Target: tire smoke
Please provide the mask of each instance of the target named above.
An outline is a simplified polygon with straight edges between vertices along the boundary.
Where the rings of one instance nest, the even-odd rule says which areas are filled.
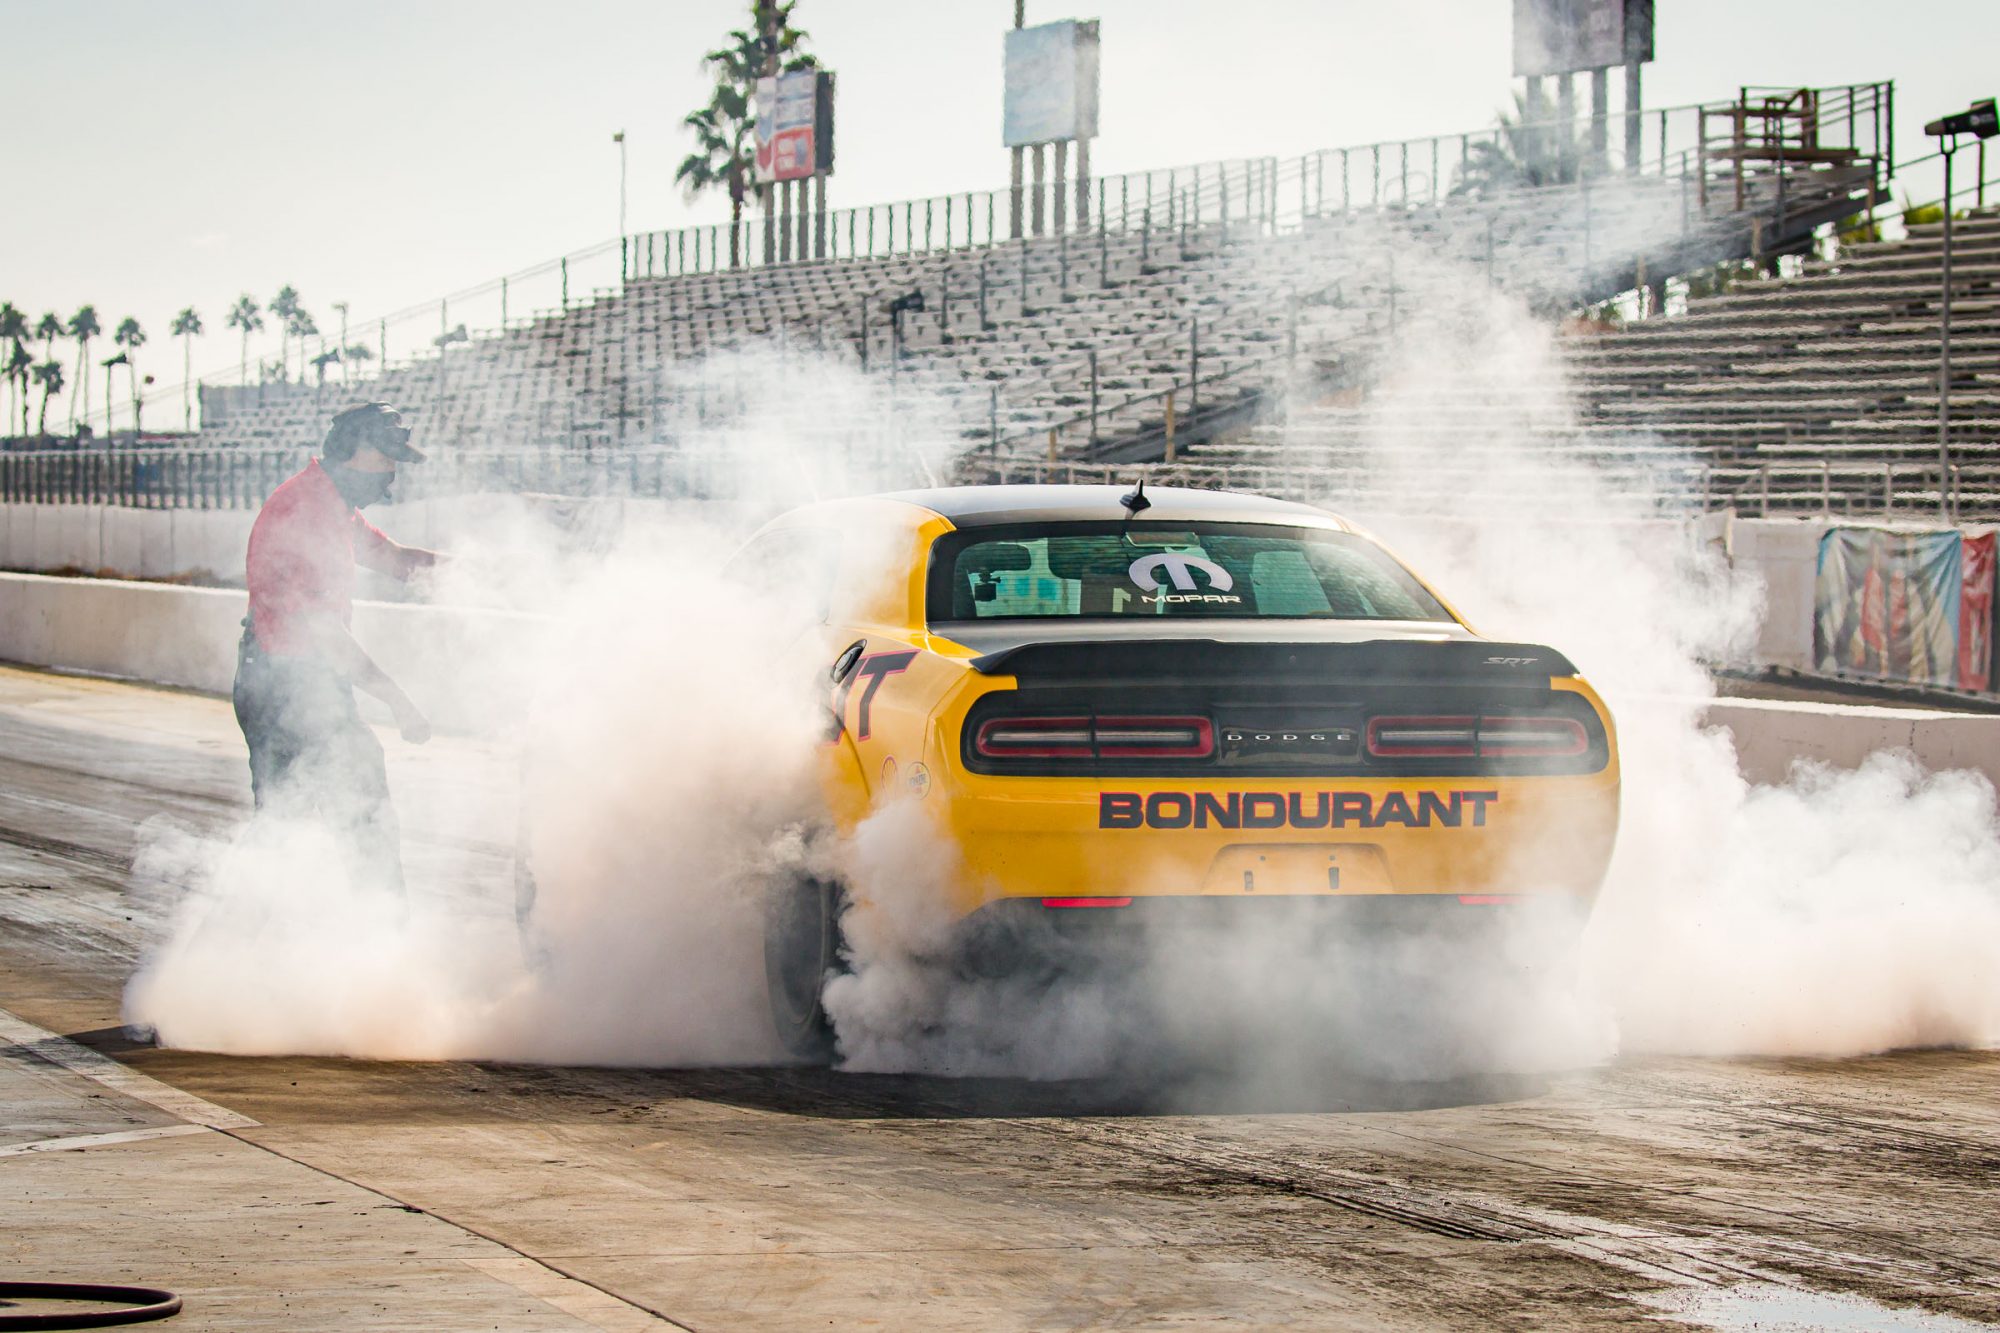
[[[649,509],[626,501],[564,531],[505,503],[487,512],[445,594],[456,603],[525,610],[498,666],[484,662],[470,711],[488,715],[471,765],[411,765],[396,777],[407,826],[449,833],[405,840],[413,891],[403,900],[348,883],[322,829],[265,822],[227,845],[157,829],[145,839],[134,889],[170,905],[125,1001],[128,1018],[170,1044],[233,1052],[649,1064],[748,1063],[781,1059],[764,1005],[763,892],[773,877],[833,867],[856,903],[845,919],[851,967],[825,991],[845,1068],[1058,1078],[1142,1073],[1181,1061],[1256,1090],[1574,1066],[1622,1052],[1842,1056],[1899,1047],[2000,1041],[2000,842],[1991,787],[1974,774],[1925,774],[1907,756],[1879,755],[1853,773],[1803,767],[1779,787],[1744,781],[1727,734],[1704,726],[1711,663],[1735,659],[1759,617],[1759,589],[1730,568],[1710,525],[1672,503],[1671,450],[1643,436],[1556,448],[1575,401],[1551,327],[1475,273],[1408,248],[1395,262],[1402,320],[1382,356],[1358,451],[1326,445],[1295,423],[1285,456],[1325,480],[1321,503],[1376,530],[1487,633],[1562,648],[1608,698],[1622,730],[1624,830],[1584,943],[1581,987],[1532,931],[1483,943],[1411,936],[1335,956],[1281,922],[1186,939],[1145,937],[1132,967],[1096,976],[970,974],[951,958],[937,888],[963,873],[918,802],[889,802],[831,847],[812,837],[814,749],[824,726],[822,645],[791,633],[783,609],[727,585],[722,562],[756,517],[808,499],[945,476],[950,409],[911,429],[912,390],[890,411],[874,386],[838,368],[721,361],[702,373],[791,386],[680,430],[713,446],[719,503]],[[808,417],[899,424],[820,449]],[[532,905],[513,868],[518,828],[527,827]]]
[[[1906,754],[1880,753],[1851,773],[1804,763],[1780,786],[1755,785],[1741,777],[1729,733],[1703,723],[1713,688],[1707,664],[1740,661],[1761,614],[1761,587],[1734,570],[1672,485],[1634,485],[1632,458],[1672,465],[1673,451],[1641,432],[1583,443],[1556,334],[1512,302],[1468,290],[1460,273],[1409,266],[1413,283],[1430,295],[1400,341],[1363,439],[1372,503],[1360,516],[1449,592],[1472,624],[1491,635],[1559,645],[1606,697],[1619,724],[1624,781],[1620,842],[1585,943],[1585,995],[1612,1017],[1625,1053],[1839,1057],[1913,1046],[1988,1044],[2000,1040],[2000,835],[1992,786],[1977,773],[1927,774]],[[1479,491],[1523,497],[1505,513],[1466,499]],[[1462,408],[1478,404],[1479,424],[1468,432]]]

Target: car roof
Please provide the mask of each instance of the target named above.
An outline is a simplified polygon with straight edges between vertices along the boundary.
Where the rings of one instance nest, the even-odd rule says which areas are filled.
[[[919,489],[887,493],[878,498],[899,501],[931,509],[959,528],[1058,520],[1124,519],[1127,515],[1119,500],[1133,489],[1125,485],[1003,484]],[[1329,512],[1309,505],[1250,494],[1170,486],[1148,486],[1144,493],[1151,505],[1136,515],[1146,522],[1239,521],[1318,526],[1347,526]]]

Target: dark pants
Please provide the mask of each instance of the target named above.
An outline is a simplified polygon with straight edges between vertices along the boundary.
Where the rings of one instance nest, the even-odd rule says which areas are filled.
[[[359,714],[351,685],[328,664],[311,658],[267,655],[245,628],[233,690],[234,711],[248,746],[254,799],[258,812],[323,819],[336,836],[354,886],[402,892],[399,824],[389,794],[382,746]]]

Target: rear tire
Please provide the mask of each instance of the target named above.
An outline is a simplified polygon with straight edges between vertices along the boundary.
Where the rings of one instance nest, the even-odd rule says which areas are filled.
[[[765,933],[765,956],[767,987],[774,1028],[786,1051],[796,1060],[813,1065],[830,1065],[835,1053],[835,1035],[823,1002],[826,980],[843,969],[839,920],[845,897],[837,886],[804,876],[781,880],[768,894]]]

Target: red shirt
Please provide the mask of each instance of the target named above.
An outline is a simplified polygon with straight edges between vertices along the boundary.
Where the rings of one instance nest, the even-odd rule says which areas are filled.
[[[246,558],[246,578],[252,628],[260,647],[269,654],[310,655],[318,650],[308,631],[312,617],[334,615],[342,625],[350,625],[356,564],[401,578],[410,573],[402,549],[366,520],[342,496],[316,459],[279,486],[265,502],[251,530]]]

